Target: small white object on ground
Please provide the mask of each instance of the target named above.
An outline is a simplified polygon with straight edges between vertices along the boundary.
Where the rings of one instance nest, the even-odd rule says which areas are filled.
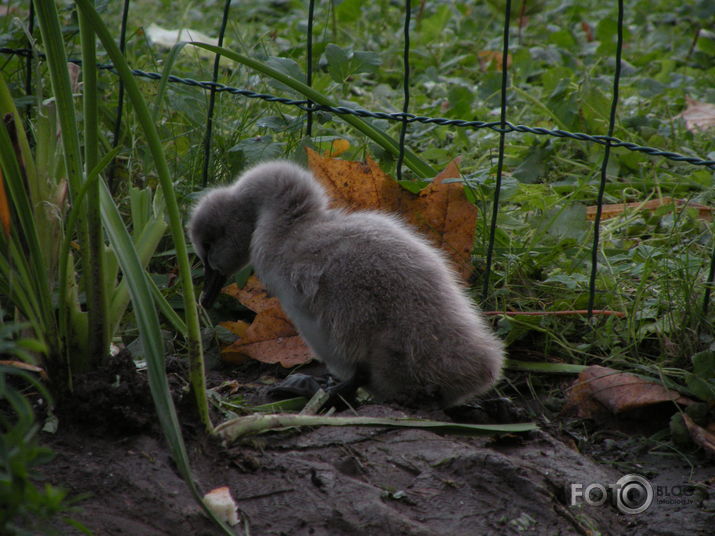
[[[210,490],[203,498],[205,504],[217,517],[231,526],[237,525],[239,521],[237,505],[231,495],[229,488],[225,486]]]

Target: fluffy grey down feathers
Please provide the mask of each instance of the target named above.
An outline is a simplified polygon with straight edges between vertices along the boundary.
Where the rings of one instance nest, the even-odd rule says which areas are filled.
[[[271,294],[278,297],[283,308],[313,352],[342,381],[355,375],[358,364],[368,373],[367,389],[379,399],[415,404],[435,400],[447,408],[490,389],[500,377],[504,356],[504,347],[459,285],[443,254],[397,217],[373,211],[348,212],[327,207],[330,199],[308,171],[288,161],[272,161],[250,169],[232,185],[211,190],[195,205],[188,229],[196,251],[209,273],[222,280],[250,263]]]

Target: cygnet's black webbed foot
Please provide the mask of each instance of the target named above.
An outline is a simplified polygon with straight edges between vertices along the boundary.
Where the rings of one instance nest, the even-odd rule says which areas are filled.
[[[302,396],[309,399],[320,389],[324,389],[329,397],[323,405],[324,408],[336,407],[338,409],[344,409],[355,404],[355,396],[358,388],[367,384],[369,379],[369,374],[365,366],[359,365],[351,378],[336,384],[332,376],[317,377],[301,373],[293,373],[268,390],[269,395],[276,398],[282,398],[296,396]]]
[[[480,400],[473,403],[446,408],[444,411],[450,418],[456,422],[480,424],[505,424],[521,422],[529,420],[528,416],[523,408],[517,406],[510,398],[503,397]]]
[[[310,399],[319,389],[327,387],[328,381],[324,379],[319,380],[312,376],[301,373],[295,373],[288,376],[280,382],[268,389],[269,395],[278,399],[301,396]]]

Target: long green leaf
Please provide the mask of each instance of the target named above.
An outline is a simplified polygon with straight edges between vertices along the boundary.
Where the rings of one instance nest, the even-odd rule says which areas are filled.
[[[164,367],[161,336],[158,320],[146,274],[141,267],[136,251],[107,188],[102,184],[100,195],[103,221],[108,235],[117,255],[125,277],[129,280],[129,286],[135,313],[147,359],[151,390],[163,430],[171,449],[175,462],[194,497],[209,517],[228,535],[234,534],[204,503],[192,476],[182,436],[169,390]],[[199,415],[208,430],[213,431],[208,412],[198,313],[181,218],[173,186],[160,140],[148,109],[125,60],[104,23],[88,0],[76,0],[77,5],[94,29],[123,80],[130,100],[147,139],[155,164],[164,195],[177,255],[180,279],[183,288],[192,384],[197,402]]]
[[[161,109],[161,105],[168,87],[168,81],[171,71],[180,51],[182,50],[187,43],[185,42],[179,42],[172,47],[167,57],[164,61],[164,66],[159,84],[158,90],[152,108],[152,120],[156,123]]]
[[[0,126],[0,166],[3,171],[3,180],[15,221],[19,224],[19,228],[13,228],[3,255],[9,255],[2,264],[3,277],[6,278],[7,293],[33,325],[36,337],[40,338],[48,346],[51,353],[57,350],[57,339],[51,336],[56,330],[52,306],[52,299],[45,260],[38,236],[35,221],[33,217],[34,211],[26,187],[25,179],[5,124]],[[6,84],[4,76],[0,75],[0,115],[10,114],[16,127],[17,137],[22,152],[26,142],[21,120]],[[4,232],[0,244],[5,240]],[[29,170],[31,164],[24,169]]]
[[[311,100],[321,105],[335,107],[335,103],[321,93],[294,78],[274,69],[262,62],[252,58],[244,56],[225,48],[198,42],[192,42],[192,44],[208,50],[250,67],[292,88]],[[363,133],[376,143],[395,156],[399,154],[399,143],[381,130],[373,126],[356,116],[350,115],[340,115],[342,119]],[[413,152],[406,148],[404,160],[405,164],[421,178],[431,178],[437,175],[436,171]]]
[[[98,184],[96,182],[88,191],[86,212],[88,231],[88,242],[84,247],[88,248],[90,272],[83,273],[87,302],[89,331],[88,352],[90,357],[102,358],[107,354],[110,340],[109,327],[108,290],[105,286],[104,267],[104,241],[101,227]],[[80,11],[79,16],[79,24],[82,53],[82,69],[84,168],[86,176],[96,166],[98,159],[98,104],[96,50],[95,37],[90,21]]]
[[[199,319],[183,227],[176,196],[161,142],[151,115],[128,65],[106,26],[91,4],[90,0],[76,0],[76,4],[93,27],[124,83],[127,94],[133,105],[137,119],[140,123],[145,134],[147,143],[152,154],[165,199],[170,227],[175,246],[180,280],[183,291],[188,337],[188,348],[190,367],[191,384],[196,400],[198,412],[201,420],[208,430],[212,431],[212,425],[209,418]]]
[[[63,37],[55,2],[35,0],[34,4],[50,75],[57,112],[61,127],[65,169],[70,187],[70,193],[73,199],[79,194],[83,180],[81,148],[72,92],[69,76]],[[81,271],[85,278],[85,291],[89,297],[94,294],[92,275],[93,271],[89,233],[89,227],[86,215],[81,214],[78,226],[81,258]],[[75,366],[81,369],[88,367],[90,340],[77,341],[82,345],[78,351],[72,352],[71,356]],[[95,301],[88,302],[88,307],[96,307]],[[93,333],[89,335],[90,339],[94,337]],[[96,310],[91,315],[98,314]]]
[[[500,424],[494,425],[466,424],[406,418],[352,417],[342,417],[307,415],[283,414],[255,414],[230,420],[223,423],[216,428],[216,433],[228,441],[233,441],[244,436],[293,427],[310,426],[374,426],[401,427],[427,429],[439,432],[484,435],[499,433],[520,433],[538,429],[537,425],[533,423]]]
[[[532,372],[536,372],[558,374],[578,374],[588,367],[582,365],[571,364],[563,363],[532,362],[509,359],[507,359],[505,365],[508,369]]]
[[[160,326],[147,276],[142,266],[130,236],[106,185],[102,181],[100,192],[101,212],[105,230],[116,253],[131,294],[133,307],[146,359],[151,392],[164,434],[171,449],[174,461],[196,500],[203,506],[201,495],[193,479],[186,450],[164,367],[163,343]],[[224,525],[204,506],[205,512],[229,534],[234,534]]]
[[[58,283],[58,315],[61,334],[66,335],[67,331],[66,323],[67,319],[67,293],[69,289],[67,283],[70,258],[70,244],[87,192],[96,187],[101,173],[121,150],[119,146],[104,155],[91,171],[87,174],[87,179],[80,189],[67,215],[64,232],[64,236],[59,255],[60,262]]]
[[[155,282],[149,277],[148,279],[152,292],[153,299],[161,312],[169,323],[183,336],[187,337],[188,333],[187,328],[185,323],[168,302]]]
[[[134,242],[142,267],[146,267],[150,261],[160,241],[165,233],[167,225],[163,219],[151,219],[144,227],[141,233]],[[113,333],[117,329],[125,312],[129,302],[129,295],[126,281],[122,280],[114,291],[111,300],[111,311],[110,320]]]

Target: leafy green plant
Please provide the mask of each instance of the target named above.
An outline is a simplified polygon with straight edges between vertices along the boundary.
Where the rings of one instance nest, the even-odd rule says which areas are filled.
[[[155,303],[164,311],[170,310],[159,293],[154,290],[143,268],[151,257],[168,224],[173,234],[182,278],[186,317],[185,331],[189,339],[193,384],[200,415],[208,430],[212,428],[208,416],[197,314],[184,236],[173,187],[151,116],[122,57],[91,2],[80,2],[80,30],[84,56],[83,118],[84,154],[80,151],[79,124],[74,107],[74,98],[67,71],[63,40],[55,4],[38,3],[38,18],[51,77],[58,120],[62,133],[61,168],[67,178],[72,207],[61,211],[59,233],[65,232],[63,246],[57,254],[59,276],[45,269],[47,261],[38,239],[39,229],[31,207],[43,206],[47,199],[34,198],[28,184],[39,184],[37,178],[24,171],[33,167],[32,153],[20,125],[19,117],[5,84],[0,85],[2,110],[12,116],[11,129],[0,128],[2,176],[8,186],[10,203],[3,210],[12,214],[12,225],[4,229],[0,246],[11,254],[0,265],[0,284],[13,304],[31,323],[38,338],[45,342],[51,373],[64,367],[63,358],[81,351],[80,360],[71,363],[82,368],[98,363],[107,350],[109,327],[117,329],[130,295],[137,325],[148,362],[149,381],[159,417],[176,462],[197,500],[201,500],[191,474],[164,368],[163,346]],[[98,177],[115,154],[109,153],[99,159],[98,140],[97,88],[94,82],[96,55],[94,49],[95,31],[126,78],[128,95],[138,113],[160,176],[162,188],[152,204],[149,195],[133,191],[131,204],[134,221],[134,241],[130,235],[106,187]],[[75,229],[79,240],[80,264],[76,272],[69,242]],[[86,300],[82,305],[74,282],[78,275]],[[55,320],[54,292],[59,294],[59,320]],[[57,183],[62,175],[51,169],[45,174]],[[106,231],[112,251],[106,253],[103,235]],[[87,308],[89,320],[84,325],[81,305]],[[122,283],[116,283],[117,266],[122,268]],[[175,315],[170,316],[175,325],[179,325]]]
[[[19,115],[14,107],[5,83],[0,78],[0,109],[7,114],[9,128],[0,129],[8,151],[3,152],[4,178],[9,194],[8,214],[11,223],[10,232],[0,236],[0,244],[9,254],[0,265],[0,287],[31,323],[36,335],[46,347],[50,367],[59,374],[67,365],[75,372],[97,365],[108,350],[108,341],[92,354],[88,341],[89,324],[77,280],[83,281],[81,268],[76,267],[71,244],[90,189],[98,183],[100,173],[117,153],[116,149],[106,154],[88,174],[86,182],[79,187],[72,208],[68,207],[67,186],[54,156],[61,150],[48,130],[55,128],[50,118],[55,112],[54,106],[41,108],[35,131],[37,138],[34,156],[30,150],[24,131],[17,129]],[[151,204],[151,192],[131,195],[131,207],[134,217],[134,245],[140,253],[142,265],[147,265],[167,228],[160,194]],[[126,281],[117,283],[117,263],[114,251],[105,249],[103,244],[99,257],[109,270],[102,270],[102,285],[110,306],[103,318],[108,336],[115,334],[129,301]]]
[[[711,402],[715,400],[715,351],[710,350],[697,353],[692,356],[693,368],[693,372],[686,375],[686,382],[691,391],[704,401]]]
[[[23,391],[29,389],[38,392],[47,405],[51,405],[51,397],[40,381],[30,373],[14,366],[0,363],[0,503],[4,506],[0,511],[0,534],[16,535],[46,532],[48,523],[55,520],[59,515],[67,513],[70,508],[66,491],[49,484],[38,486],[35,482],[43,465],[49,462],[53,456],[51,450],[39,445],[38,436],[40,426],[36,419],[33,409]],[[29,352],[45,351],[43,345],[37,340],[17,337],[17,333],[28,326],[20,324],[1,324],[0,329],[0,354],[7,358],[12,357],[27,361],[31,359]],[[66,523],[82,528],[72,520],[65,519]]]

